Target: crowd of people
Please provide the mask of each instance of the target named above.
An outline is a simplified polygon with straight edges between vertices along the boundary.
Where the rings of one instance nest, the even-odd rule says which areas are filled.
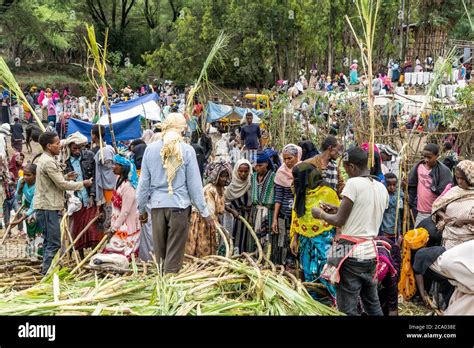
[[[165,273],[178,273],[187,255],[200,258],[208,255],[225,253],[225,238],[229,238],[235,254],[254,253],[260,244],[271,262],[300,277],[305,283],[320,283],[319,291],[310,292],[315,299],[332,302],[343,312],[350,315],[397,315],[398,297],[418,298],[428,304],[434,295],[437,306],[451,313],[474,313],[472,272],[467,267],[474,243],[474,162],[460,159],[447,142],[443,151],[435,144],[425,144],[421,159],[405,178],[400,171],[398,154],[388,145],[374,145],[375,164],[368,169],[369,144],[353,145],[344,149],[341,140],[330,135],[318,145],[306,140],[296,144],[288,144],[280,151],[264,146],[259,125],[253,124],[253,115],[249,112],[237,135],[219,140],[232,143],[232,154],[226,157],[218,156],[206,131],[194,131],[189,138],[188,123],[182,113],[170,111],[158,129],[144,129],[142,138],[120,143],[120,147],[105,142],[105,127],[95,124],[89,138],[78,132],[62,137],[55,130],[47,130],[38,137],[43,152],[26,163],[17,136],[11,131],[13,153],[3,173],[5,225],[17,226],[20,234],[26,235],[28,256],[42,258],[42,274],[48,272],[61,245],[61,220],[64,213],[68,215],[75,252],[82,258],[106,238],[105,246],[91,260],[91,266],[127,267],[132,258],[147,260],[156,259]],[[402,221],[407,216],[410,230],[402,236]],[[11,211],[19,211],[12,222]],[[410,195],[404,197],[405,184]],[[409,212],[403,211],[407,199]]]
[[[414,63],[409,59],[403,62],[390,59],[387,65],[374,68],[374,73],[372,81],[373,95],[397,94],[402,95],[408,94],[408,88],[412,86],[425,87],[433,78],[428,76],[434,72],[435,61],[431,56],[427,56],[423,63],[417,55]],[[338,71],[333,67],[331,75],[327,75],[318,71],[317,64],[314,64],[309,72],[309,82],[307,72],[303,68],[299,70],[298,78],[294,81],[287,81],[281,80],[276,83],[282,88],[287,89],[291,99],[295,98],[307,89],[325,92],[342,92],[347,90],[350,86],[354,86],[352,90],[366,89],[368,82],[367,76],[363,75],[359,75],[360,68],[358,60],[354,59],[351,63],[347,65],[346,71]],[[453,64],[451,74],[444,77],[443,81],[447,83],[458,83],[462,85],[461,81],[467,81],[471,80],[472,64],[468,62],[464,63],[461,57],[460,62]],[[415,73],[422,73],[423,76],[421,80],[415,78],[411,81],[411,76]],[[440,98],[446,95],[445,90],[437,92]],[[424,76],[423,73],[429,74]]]
[[[20,153],[25,137],[22,127],[18,124],[23,121],[31,124],[35,122],[31,108],[41,119],[48,131],[56,132],[61,139],[67,135],[68,119],[73,118],[96,123],[99,116],[98,111],[103,104],[100,89],[95,97],[90,98],[83,95],[78,96],[67,86],[60,90],[47,87],[39,87],[34,85],[23,91],[29,104],[18,102],[16,97],[11,95],[9,89],[4,89],[0,98],[2,106],[1,124],[16,124],[9,131],[13,132],[12,143]],[[185,92],[190,89],[187,85],[183,90],[173,85],[172,81],[166,81],[162,84],[144,84],[134,90],[129,85],[120,90],[108,89],[108,100],[111,105],[130,100],[155,92],[159,98],[158,102],[164,117],[171,112],[183,111]],[[202,103],[196,102],[193,112],[196,116],[200,116],[203,108]]]
[[[187,255],[200,258],[209,255],[225,253],[225,245],[232,245],[234,254],[255,253],[261,245],[268,260],[293,273],[306,283],[319,284],[309,292],[315,299],[333,304],[348,315],[397,315],[399,295],[431,306],[433,297],[437,307],[453,314],[474,313],[474,286],[467,256],[474,251],[474,161],[460,160],[455,135],[445,136],[443,148],[428,142],[420,154],[422,158],[406,175],[402,172],[398,153],[386,144],[373,144],[374,162],[368,169],[369,143],[356,144],[352,129],[341,137],[337,113],[325,112],[317,99],[311,108],[309,98],[303,98],[300,111],[325,116],[329,135],[319,144],[303,139],[297,144],[287,144],[279,151],[268,146],[267,131],[255,122],[253,112],[247,113],[236,131],[225,134],[214,144],[207,128],[201,129],[203,106],[196,96],[190,118],[195,121],[193,130],[183,114],[188,85],[181,92],[168,80],[164,85],[143,85],[135,91],[128,86],[119,92],[109,91],[109,102],[118,103],[157,91],[162,112],[162,122],[143,124],[142,138],[110,144],[105,143],[105,128],[97,124],[97,112],[102,102],[99,92],[96,98],[74,97],[67,86],[63,91],[33,87],[25,92],[29,105],[22,105],[22,115],[11,115],[13,99],[6,90],[2,96],[2,124],[0,128],[0,163],[3,191],[3,226],[17,227],[20,236],[25,236],[27,257],[42,258],[42,274],[52,269],[53,258],[61,247],[61,218],[68,214],[69,229],[77,257],[84,258],[88,251],[106,243],[90,261],[90,267],[126,268],[132,259],[157,260],[165,273],[178,273]],[[319,75],[316,64],[311,68],[309,84],[302,69],[300,79],[287,91],[291,100],[309,87],[326,92],[365,82],[358,75],[358,60],[353,60],[348,77],[342,72],[333,78]],[[382,69],[373,81],[374,94],[392,93],[396,82],[401,87],[407,64],[402,69],[397,62],[390,62],[387,75]],[[67,133],[67,122],[71,116],[95,123],[90,134]],[[27,162],[22,147],[25,142],[31,153],[30,137],[39,142],[42,152]],[[32,136],[35,127],[29,104],[37,110],[47,130]],[[425,69],[431,70],[434,61],[427,59]],[[24,128],[21,121],[34,124]],[[6,145],[9,136],[11,149]]]

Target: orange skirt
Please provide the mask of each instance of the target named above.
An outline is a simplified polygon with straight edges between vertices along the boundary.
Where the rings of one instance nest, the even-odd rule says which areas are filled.
[[[107,204],[111,203],[112,199],[113,190],[107,190],[105,189],[103,190],[104,194],[104,198]]]

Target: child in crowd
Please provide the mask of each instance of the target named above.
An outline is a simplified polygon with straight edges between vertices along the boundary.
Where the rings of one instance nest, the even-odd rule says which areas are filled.
[[[16,185],[14,176],[8,171],[1,172],[2,178],[2,185],[4,193],[3,198],[4,196],[3,205],[3,227],[6,228],[10,221],[11,211],[16,209],[15,189]]]
[[[18,220],[11,222],[12,226],[22,224],[26,219],[26,227],[28,240],[26,248],[27,256],[30,257],[36,258],[43,255],[43,232],[35,218],[33,204],[35,191],[36,173],[36,164],[28,164],[24,170],[24,176],[18,182],[16,193],[16,199],[22,203],[26,210],[20,217]]]
[[[387,173],[385,176],[385,183],[387,190],[389,194],[389,205],[384,213],[382,222],[379,233],[379,236],[385,237],[391,240],[391,241],[395,241],[396,237],[400,235],[401,229],[401,223],[403,215],[403,202],[404,196],[402,191],[399,198],[398,191],[398,180],[396,175],[392,173]],[[398,210],[398,217],[397,214],[397,208]]]
[[[378,295],[379,300],[382,311],[385,316],[398,316],[398,284],[401,265],[401,255],[399,245],[392,240],[382,236],[378,236],[376,240],[377,249],[379,260],[377,267]]]

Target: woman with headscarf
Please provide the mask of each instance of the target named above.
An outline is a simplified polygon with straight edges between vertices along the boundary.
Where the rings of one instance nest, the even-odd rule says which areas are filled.
[[[110,239],[104,250],[104,254],[120,254],[130,259],[133,253],[137,258],[140,239],[140,227],[137,207],[136,190],[138,183],[138,176],[134,164],[123,156],[119,155],[115,155],[113,172],[118,176],[116,187],[112,195],[112,207],[111,228],[108,232]]]
[[[130,143],[129,148],[129,149],[131,153],[130,159],[132,160],[136,167],[138,177],[139,176],[140,176],[142,160],[144,152],[145,152],[147,145],[144,140],[140,139],[136,139]]]
[[[232,169],[229,162],[221,160],[210,163],[206,168],[205,176],[208,183],[204,188],[204,195],[209,212],[215,223],[219,223],[219,220],[226,209],[225,205],[224,192],[225,186],[230,185]],[[198,257],[202,257],[217,254],[218,244],[217,236],[214,231],[210,230],[199,212],[193,211],[191,218],[191,224],[186,245],[186,254]]]
[[[269,240],[269,236],[271,232],[274,204],[274,182],[275,174],[271,169],[272,163],[268,153],[260,152],[257,155],[257,160],[255,166],[255,171],[252,175],[251,182],[251,196],[252,204],[251,217],[257,236],[260,240],[260,241],[264,247]],[[254,240],[249,240],[249,251],[254,251],[256,247]]]
[[[281,161],[278,152],[272,148],[265,148],[263,151],[270,159],[271,170],[275,172],[276,172],[281,165]]]
[[[230,185],[226,188],[224,196],[225,197],[225,201],[232,210],[234,221],[232,229],[232,234],[235,252],[237,254],[248,251],[249,241],[251,237],[247,228],[243,222],[239,219],[239,215],[248,221],[250,220],[250,214],[252,206],[251,194],[250,190],[251,186],[251,179],[253,170],[250,162],[246,159],[239,159],[235,165],[232,174],[232,179]]]
[[[452,291],[448,285],[445,278],[439,274],[439,257],[448,250],[469,241],[474,240],[474,162],[469,160],[463,160],[455,167],[455,175],[458,186],[453,187],[443,195],[437,198],[432,205],[432,216],[437,224],[438,232],[442,233],[442,245],[424,248],[419,250],[416,254],[413,266],[416,281],[421,295],[424,301],[427,302],[428,294],[432,280],[438,281],[444,285],[444,299],[447,304]]]
[[[290,235],[291,241],[290,245],[291,251],[295,256],[299,256],[300,264],[304,274],[304,280],[307,282],[314,282],[318,280],[323,283],[334,300],[336,293],[334,286],[329,283],[325,279],[319,278],[322,270],[327,261],[327,254],[336,233],[335,228],[322,220],[313,218],[311,211],[311,207],[319,207],[320,203],[324,203],[339,206],[340,202],[336,191],[322,180],[322,172],[310,163],[303,162],[293,168],[292,172],[294,180],[295,201],[292,213],[292,219],[290,231]]]
[[[292,169],[301,161],[302,149],[298,146],[294,144],[288,144],[282,149],[283,164],[276,173],[274,182],[275,198],[275,206],[272,227],[272,232],[270,239],[272,248],[271,261],[280,265],[290,264],[290,256],[288,252],[289,246],[289,233],[291,221],[291,215],[294,197],[292,190],[293,180]]]
[[[12,157],[9,163],[8,167],[9,171],[16,182],[17,182],[21,175],[20,175],[22,171],[23,167],[24,158],[25,158],[24,154],[20,152],[16,152]]]
[[[353,62],[350,67],[350,84],[353,85],[357,84],[359,83],[358,76],[358,70],[357,72],[358,66],[358,61],[354,59]]]

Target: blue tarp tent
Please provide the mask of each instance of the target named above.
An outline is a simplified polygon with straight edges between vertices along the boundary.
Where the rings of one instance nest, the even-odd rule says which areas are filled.
[[[142,137],[141,131],[140,116],[135,116],[135,117],[113,123],[113,127],[116,141],[124,141],[136,139]],[[85,136],[91,141],[91,137],[90,135],[93,124],[88,122],[82,121],[77,119],[71,118],[68,123],[68,129],[67,136],[78,131]],[[105,139],[108,144],[111,144],[111,137],[109,128],[109,125],[105,125],[106,132]]]
[[[208,123],[212,123],[228,116],[232,114],[233,110],[233,107],[231,106],[221,104],[217,104],[213,102],[208,102],[206,110],[207,115],[207,119],[206,117]]]
[[[251,109],[247,108],[235,107],[234,110],[241,118],[245,118],[245,115],[249,112],[250,112],[254,115],[253,122],[258,124],[262,122],[260,118],[264,115],[264,111],[262,110]]]
[[[140,115],[152,121],[161,121],[161,110],[157,103],[160,98],[156,92],[137,98],[115,104],[110,106],[111,115],[113,124],[120,121]],[[108,124],[108,117],[106,113],[105,106],[103,106],[103,114],[100,120],[100,124],[104,125]]]
[[[262,123],[260,118],[264,115],[264,111],[260,110],[245,108],[228,106],[228,105],[219,104],[212,102],[208,102],[206,109],[207,117],[206,119],[208,123],[212,123],[229,116],[233,113],[237,114],[242,120],[248,112],[252,112],[254,116],[254,123]]]

